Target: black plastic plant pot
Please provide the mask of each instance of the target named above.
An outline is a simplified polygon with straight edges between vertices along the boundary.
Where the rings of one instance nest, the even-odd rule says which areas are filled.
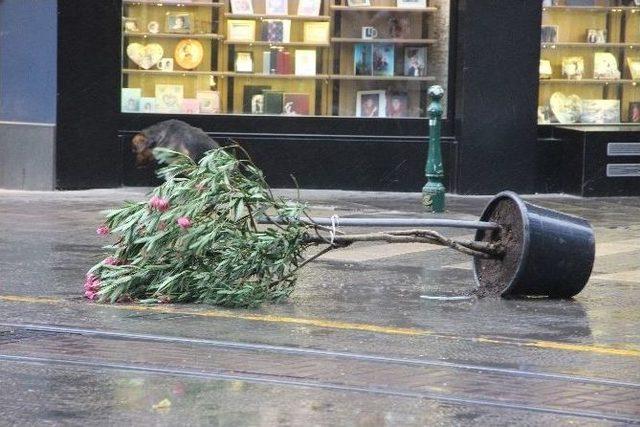
[[[477,230],[476,241],[501,242],[506,250],[500,259],[486,259],[475,257],[474,262],[474,275],[479,288],[477,292],[479,296],[498,295],[505,297],[543,296],[558,298],[568,298],[577,294],[584,288],[591,274],[595,256],[595,239],[593,229],[585,219],[548,209],[525,202],[516,193],[505,191],[495,196],[482,213],[481,220],[495,222],[501,226],[501,230]]]

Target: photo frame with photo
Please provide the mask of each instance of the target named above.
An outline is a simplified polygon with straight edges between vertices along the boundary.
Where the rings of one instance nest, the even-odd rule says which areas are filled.
[[[200,113],[199,106],[199,101],[195,98],[184,98],[182,102],[181,109],[181,113],[186,114],[198,114]]]
[[[409,116],[409,103],[408,105],[409,98],[407,92],[398,92],[396,93],[391,93],[386,95],[386,117],[393,118],[403,118]]]
[[[555,25],[542,25],[541,30],[541,43],[558,43],[559,26]]]
[[[562,57],[562,75],[571,80],[581,80],[584,74],[585,67],[584,64],[584,58],[575,56],[573,57]]]
[[[316,75],[316,63],[317,55],[315,50],[309,49],[296,49],[295,52],[294,65],[295,69],[294,71],[295,75],[302,75],[311,76]]]
[[[261,36],[262,41],[276,42],[276,43],[280,42],[287,43],[290,41],[291,25],[291,20],[283,19],[265,19],[262,21]]]
[[[629,70],[630,76],[632,80],[640,80],[640,57],[628,57],[627,59],[627,63]]]
[[[122,19],[122,23],[124,32],[129,33],[139,32],[140,31],[138,26],[137,19],[128,17],[123,17]]]
[[[283,16],[288,14],[288,0],[265,0],[265,7],[267,15],[278,15]]]
[[[539,66],[539,75],[540,79],[549,79],[552,77],[553,71],[552,65],[550,60],[540,59]]]
[[[184,12],[177,13],[173,12],[166,13],[165,32],[170,33],[177,33],[188,34],[193,32],[193,14]]]
[[[416,77],[422,76],[426,76],[427,70],[427,47],[408,46],[404,48],[404,75]]]
[[[394,58],[395,48],[393,44],[381,43],[377,43],[373,45],[372,56],[373,75],[380,76],[393,76],[394,74],[395,56]]]
[[[227,40],[237,42],[251,42],[255,41],[255,34],[256,22],[253,20],[227,20]]]
[[[168,72],[173,71],[174,67],[174,59],[172,58],[162,58],[157,64],[156,66],[159,70]]]
[[[397,8],[412,9],[426,8],[427,4],[426,0],[397,0],[397,5],[396,3]]]
[[[358,76],[363,75],[372,75],[373,71],[372,54],[372,43],[355,43],[354,46],[354,75]]]
[[[319,16],[321,7],[321,0],[299,0],[298,4],[297,15],[302,16]]]
[[[356,117],[386,117],[386,94],[384,90],[370,90],[368,91],[358,91],[356,99]]]
[[[587,35],[586,42],[592,44],[601,44],[606,43],[607,38],[606,35],[606,30],[602,29],[588,29],[587,31]]]
[[[235,71],[239,73],[251,73],[254,71],[253,54],[251,51],[237,51],[234,66]]]
[[[582,104],[582,112],[580,118],[580,123],[591,124],[609,124],[620,123],[620,100],[604,99],[583,99]]]
[[[142,91],[141,88],[122,88],[121,93],[121,112],[127,113],[136,112],[140,112],[140,104]]]
[[[254,14],[252,0],[231,0],[231,11],[233,14],[246,15],[250,15]]]
[[[263,114],[264,100],[262,94],[264,90],[270,90],[272,86],[264,85],[245,85],[243,88],[243,102],[242,113]]]
[[[633,123],[640,123],[640,101],[636,102],[630,102],[628,108],[628,122]]]

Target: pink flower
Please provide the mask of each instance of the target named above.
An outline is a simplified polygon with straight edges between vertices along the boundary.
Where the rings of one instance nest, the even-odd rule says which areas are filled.
[[[110,229],[105,225],[102,225],[96,229],[96,233],[99,235],[103,235],[101,236],[107,235],[110,233]]]
[[[90,290],[86,290],[84,294],[86,298],[92,301],[96,300],[98,297],[98,293]]]
[[[185,229],[191,227],[192,223],[190,219],[186,217],[179,217],[177,220],[178,225],[183,229]]]
[[[164,198],[158,197],[154,195],[149,201],[149,205],[150,205],[152,209],[155,209],[161,212],[166,212],[169,208],[169,202],[168,200]]]
[[[108,265],[119,265],[123,262],[117,258],[113,257],[109,256],[111,257],[107,257],[104,261],[103,259],[103,264]]]
[[[94,275],[89,273],[87,275],[83,286],[85,291],[85,297],[91,300],[97,299],[97,293],[101,286],[100,280]]]

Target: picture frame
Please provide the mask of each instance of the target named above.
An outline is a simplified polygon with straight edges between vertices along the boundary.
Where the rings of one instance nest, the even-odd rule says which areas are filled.
[[[569,80],[581,80],[584,74],[585,69],[583,57],[573,56],[575,57],[562,57],[562,75],[566,77]]]
[[[245,85],[242,90],[243,90],[243,102],[242,111],[243,113],[260,114],[264,113],[264,100],[262,94],[264,90],[270,90],[272,86],[264,85]]]
[[[220,113],[221,109],[220,102],[220,93],[217,91],[196,91],[196,98],[199,103],[199,110],[201,114],[215,114]]]
[[[321,0],[299,0],[298,4],[297,15],[302,16],[319,16],[321,7]]]
[[[394,76],[395,54],[395,45],[388,43],[377,43],[373,44],[372,55],[372,65],[373,75],[378,76]]]
[[[587,29],[587,33],[586,42],[592,44],[601,44],[606,43],[607,39],[606,34],[606,30],[602,29]]]
[[[423,9],[427,7],[427,3],[426,0],[397,0],[397,5],[396,3],[397,8],[404,9]]]
[[[295,75],[308,76],[312,76],[316,75],[316,51],[309,49],[295,49],[295,61],[294,63],[295,67],[294,71]]]
[[[262,92],[264,104],[264,114],[269,114],[278,115],[282,114],[283,110],[283,97],[284,93],[282,91],[274,90],[265,90]]]
[[[639,102],[633,101],[635,102],[630,102],[628,108],[628,122],[633,123],[640,123],[640,102]]]
[[[160,84],[155,84],[155,96],[157,104],[157,110],[161,113],[181,113],[182,103],[184,97],[184,88],[182,85]]]
[[[306,93],[284,93],[283,98],[283,114],[291,116],[306,115],[310,115],[310,95]]]
[[[386,94],[386,117],[393,118],[404,118],[409,116],[409,98],[407,92],[400,92],[396,93]]]
[[[366,91],[358,91],[356,99],[356,117],[386,117],[386,94],[384,90],[368,90]]]
[[[267,15],[284,16],[288,15],[288,0],[265,0],[265,9]]]
[[[188,34],[193,32],[193,14],[185,12],[169,12],[166,14],[165,31],[167,33],[171,33]]]
[[[137,22],[137,18],[123,17],[122,20],[122,27],[124,32],[127,33],[133,33],[138,32],[140,31]]]
[[[200,112],[199,107],[199,103],[198,99],[194,98],[184,98],[181,105],[181,113],[184,114],[199,114]]]
[[[147,28],[148,32],[152,34],[158,34],[160,31],[160,25],[158,21],[150,21],[149,23],[148,21]]]
[[[236,72],[241,73],[253,73],[254,69],[253,53],[250,51],[236,51],[236,57],[234,63],[234,68]]]
[[[308,21],[303,23],[303,42],[307,43],[324,44],[329,44],[329,33],[330,29],[329,22],[322,22]]]
[[[541,25],[541,43],[557,43],[559,38],[558,39],[559,31],[559,25]]]
[[[539,75],[540,79],[549,79],[552,77],[553,71],[552,65],[550,60],[540,59],[539,66]]]
[[[231,0],[231,10],[232,14],[243,15],[253,15],[254,13],[253,7],[252,0]]]
[[[278,43],[287,43],[290,41],[291,25],[291,20],[283,19],[262,19],[261,36],[261,40]]]
[[[629,69],[630,76],[632,80],[640,80],[640,57],[628,57],[627,60],[627,65]]]
[[[251,42],[255,41],[255,32],[256,22],[253,20],[227,20],[227,40],[231,41],[240,42]]]
[[[615,55],[609,52],[594,52],[594,79],[609,80],[616,80],[621,78],[621,74],[618,68],[618,63]]]
[[[414,76],[412,77],[426,76],[427,72],[427,48],[419,46],[408,46],[404,48],[404,67],[403,71],[405,76]]]
[[[355,43],[354,46],[354,75],[358,76],[363,75],[372,75],[373,71],[372,56],[372,43]]]
[[[155,113],[157,110],[156,102],[156,98],[154,97],[142,97],[140,100],[140,112],[149,114],[150,113]]]
[[[141,88],[122,88],[121,93],[121,112],[125,113],[140,112],[140,103],[142,91]]]
[[[347,5],[350,7],[367,7],[371,6],[371,4],[370,0],[347,0]]]
[[[621,119],[620,114],[620,100],[604,99],[582,99],[582,112],[580,116],[580,122],[588,124],[611,124],[620,123]]]
[[[159,70],[168,72],[173,71],[174,67],[174,59],[172,58],[162,58],[156,65],[156,66]]]
[[[202,62],[204,58],[204,47],[200,41],[195,39],[182,39],[177,44],[174,51],[174,59],[177,64],[184,69],[189,70],[197,68]]]

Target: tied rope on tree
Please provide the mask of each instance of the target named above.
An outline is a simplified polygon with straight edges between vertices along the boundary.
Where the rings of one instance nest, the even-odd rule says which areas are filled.
[[[500,255],[500,248],[494,245],[477,242],[451,240],[432,230],[411,230],[349,235],[313,222],[307,213],[305,204],[274,197],[265,181],[262,172],[248,160],[235,158],[229,147],[212,150],[197,164],[184,154],[156,147],[154,154],[159,161],[166,164],[158,173],[166,182],[153,190],[150,200],[145,202],[126,202],[121,208],[109,211],[104,225],[97,229],[98,234],[117,236],[115,243],[105,247],[111,255],[88,271],[84,285],[86,298],[103,302],[135,301],[140,302],[199,302],[231,307],[252,307],[267,301],[279,301],[289,296],[294,288],[298,269],[326,252],[360,241],[413,242],[443,245],[474,256],[491,257]],[[307,260],[302,253],[311,246],[325,246]],[[260,218],[268,224],[258,225]],[[285,221],[274,221],[275,216]]]

